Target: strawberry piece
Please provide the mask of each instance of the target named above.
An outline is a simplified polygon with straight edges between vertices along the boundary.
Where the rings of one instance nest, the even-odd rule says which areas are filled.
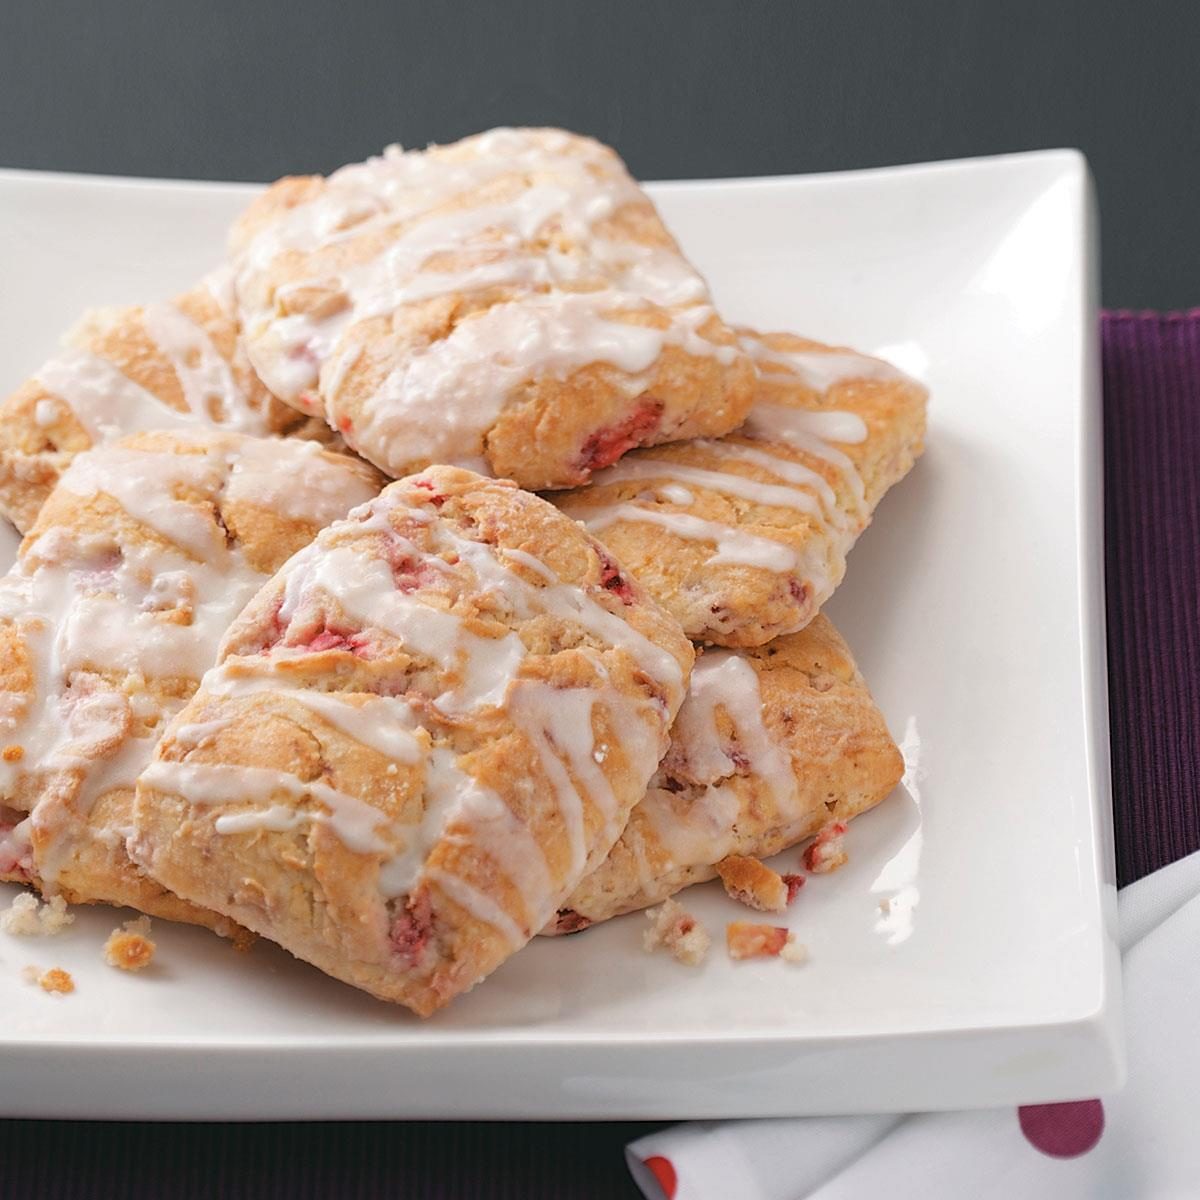
[[[659,426],[663,405],[656,401],[644,401],[624,421],[590,435],[584,443],[578,461],[578,467],[585,477],[593,471],[612,465],[626,452],[649,441],[649,437]]]

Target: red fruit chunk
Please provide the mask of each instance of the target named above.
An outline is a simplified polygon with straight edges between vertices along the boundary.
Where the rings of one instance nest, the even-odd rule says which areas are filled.
[[[432,933],[432,913],[427,893],[409,897],[407,908],[394,918],[389,933],[389,939],[396,953],[403,958],[409,967],[419,967]]]
[[[663,407],[658,401],[645,401],[625,420],[607,429],[599,431],[589,436],[582,447],[578,462],[579,469],[586,475],[592,471],[612,465],[626,452],[647,442],[650,434],[658,428]]]
[[[601,564],[601,586],[617,595],[625,605],[633,604],[635,598],[633,585],[627,576],[623,574],[615,560],[597,546],[596,548]]]

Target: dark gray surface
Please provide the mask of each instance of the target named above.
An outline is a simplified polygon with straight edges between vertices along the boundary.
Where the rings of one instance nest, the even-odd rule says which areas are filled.
[[[107,3],[100,0],[0,0],[0,165],[201,178],[256,179],[331,168],[397,141],[414,146],[502,123],[550,123],[590,132],[614,144],[643,179],[820,171],[1072,144],[1087,152],[1097,178],[1102,212],[1105,302],[1110,305],[1171,307],[1200,304],[1200,241],[1193,228],[1200,178],[1199,2],[1083,0],[828,0],[812,3],[529,0],[525,3],[349,2],[330,0]]]

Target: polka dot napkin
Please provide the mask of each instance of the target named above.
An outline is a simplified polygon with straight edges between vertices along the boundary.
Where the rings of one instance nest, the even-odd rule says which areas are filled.
[[[1129,1082],[1119,1095],[1065,1103],[962,1113],[683,1124],[635,1141],[626,1150],[631,1172],[648,1200],[851,1200],[875,1196],[896,1200],[1129,1200],[1200,1196],[1200,1143],[1196,1123],[1200,1054],[1196,1017],[1200,1002],[1200,856],[1198,852],[1134,884],[1119,894],[1120,932],[1124,966]]]

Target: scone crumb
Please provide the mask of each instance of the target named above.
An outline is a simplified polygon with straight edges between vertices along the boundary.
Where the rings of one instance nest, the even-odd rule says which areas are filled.
[[[24,748],[18,744],[5,745],[0,755],[4,761],[12,763],[20,761],[24,756]]]
[[[793,932],[789,932],[786,940],[778,956],[785,961],[794,965],[801,965],[808,962],[809,956],[808,949],[804,944],[797,941]]]
[[[687,965],[699,965],[707,955],[711,942],[710,936],[696,918],[675,901],[667,898],[659,908],[647,910],[646,916],[652,923],[643,935],[643,948],[648,954],[661,947],[667,949],[676,960]]]
[[[791,935],[786,928],[755,923],[738,921],[728,923],[726,933],[727,949],[730,957],[736,960],[758,957],[773,957],[781,954]]]
[[[844,822],[832,822],[819,832],[804,854],[804,864],[810,872],[820,874],[831,872],[844,865],[849,859],[843,843],[847,828]]]
[[[716,868],[727,893],[731,898],[759,911],[782,912],[793,899],[804,883],[804,876],[796,874],[781,875],[753,857],[730,855],[718,862]]]
[[[149,937],[151,922],[148,916],[142,915],[135,919],[124,923],[122,927],[113,930],[103,947],[104,958],[107,964],[118,969],[136,972],[151,964],[157,947]]]
[[[727,894],[733,899],[756,910],[778,912],[786,906],[787,890],[781,876],[756,858],[731,854],[716,864],[716,869]]]
[[[44,991],[49,994],[65,995],[75,992],[75,983],[69,972],[60,968],[54,968],[41,972],[38,967],[26,968],[25,974],[26,978],[35,983]]]
[[[0,930],[15,936],[51,936],[59,933],[74,921],[74,915],[69,912],[64,898],[59,894],[42,903],[34,893],[24,892],[17,895],[8,909],[0,914]]]

